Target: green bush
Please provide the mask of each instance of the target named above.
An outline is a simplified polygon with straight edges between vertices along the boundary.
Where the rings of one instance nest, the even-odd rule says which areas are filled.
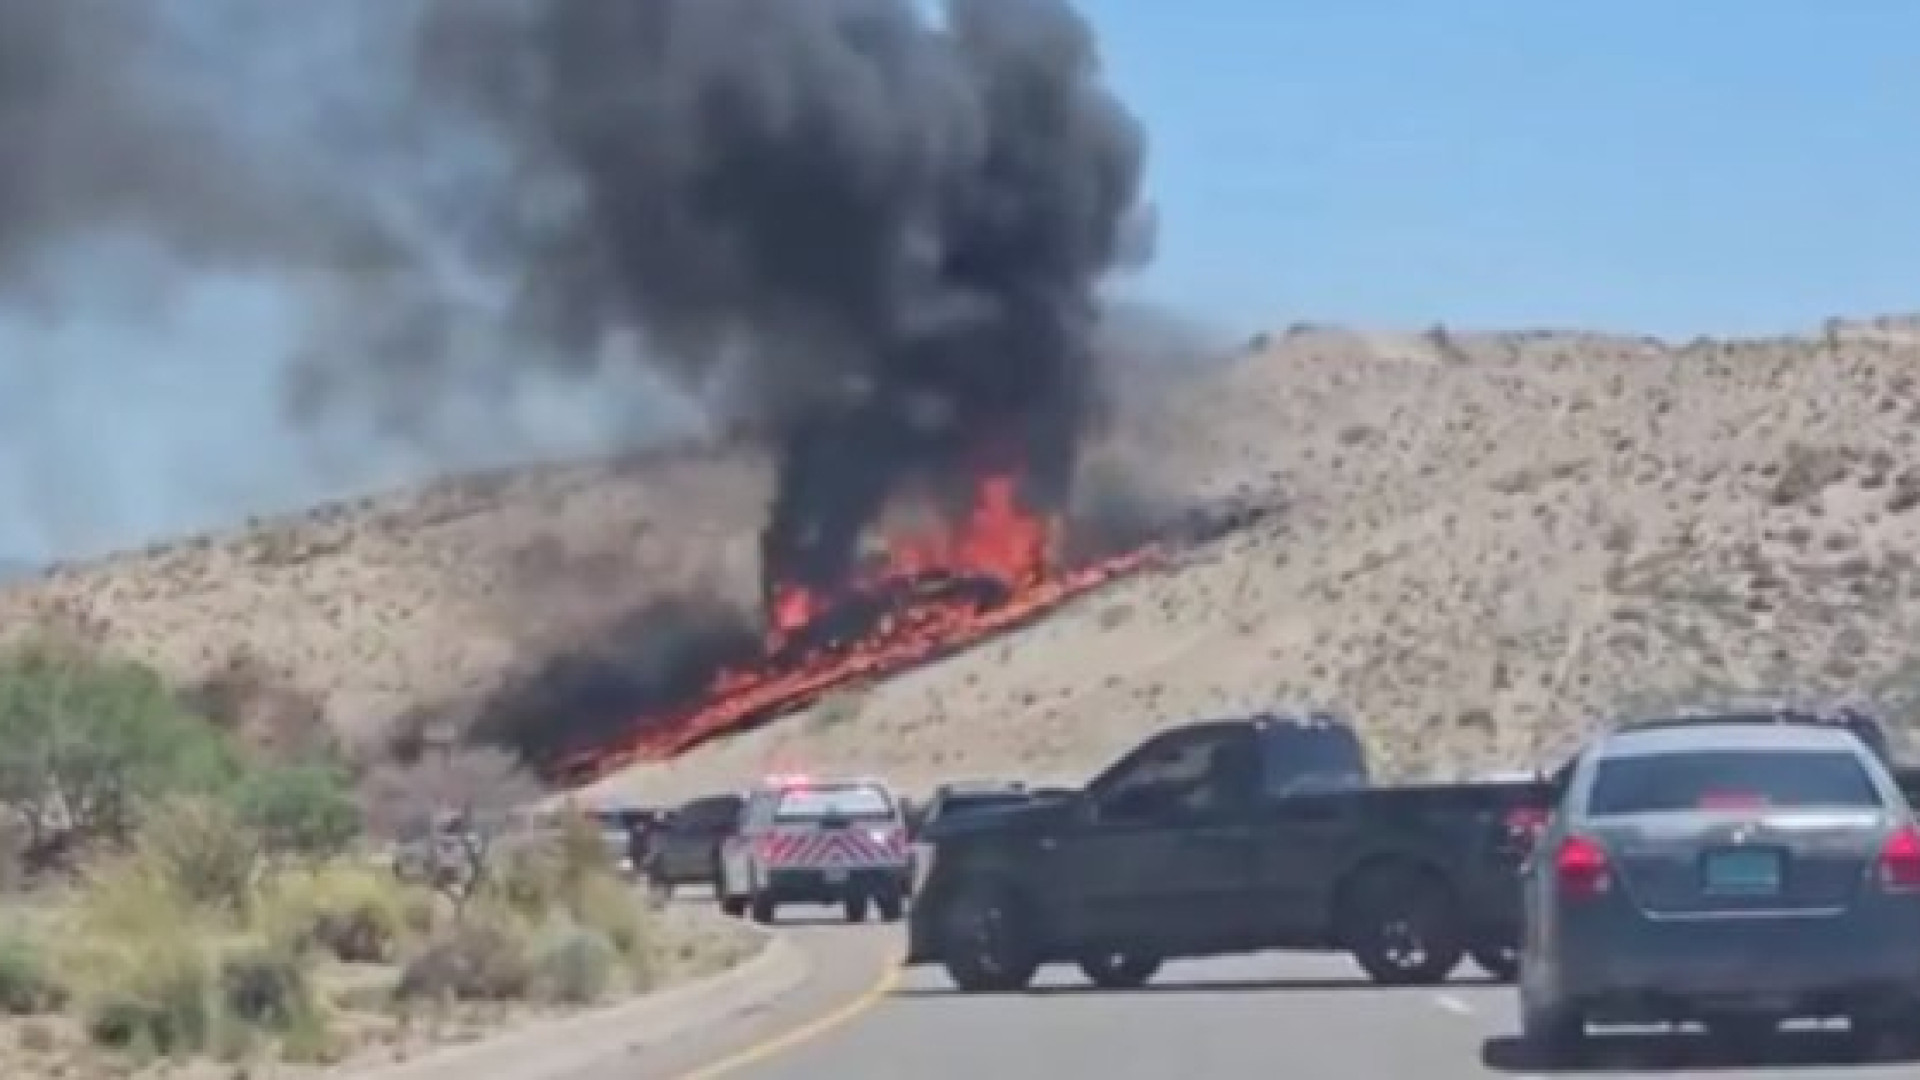
[[[298,956],[283,949],[254,948],[223,959],[220,970],[221,1002],[229,1016],[254,1026],[278,1032],[289,1031],[319,1010],[308,973]]]
[[[327,764],[271,765],[251,772],[241,779],[234,796],[240,820],[258,834],[269,852],[316,857],[334,856],[345,852],[362,829],[362,815],[347,771]]]
[[[569,807],[562,817],[559,841],[559,854],[563,869],[563,882],[570,889],[578,888],[587,878],[614,873],[616,868],[613,856],[607,845],[600,826],[589,816]]]
[[[395,994],[402,1001],[421,1000],[501,1001],[527,998],[535,980],[524,931],[504,921],[468,921],[455,926],[444,936],[432,942],[404,967]]]
[[[0,803],[31,820],[67,822],[79,838],[125,839],[137,822],[139,810],[163,796],[182,792],[219,793],[238,776],[238,759],[224,733],[185,707],[153,670],[67,642],[33,641],[0,651]]]
[[[576,1005],[590,1004],[602,999],[613,984],[622,959],[613,942],[600,930],[572,925],[561,925],[553,928],[541,937],[534,950],[535,988],[543,999],[558,1003]]]
[[[606,874],[593,874],[579,883],[569,905],[569,911],[576,923],[604,934],[621,956],[641,975],[648,974],[646,967],[651,958],[648,919],[631,887],[616,877]]]
[[[185,932],[196,915],[175,874],[159,860],[138,852],[95,861],[85,868],[81,878],[74,911],[80,942],[96,952],[127,941],[135,943],[164,941]]]
[[[54,976],[48,957],[36,943],[16,930],[0,934],[0,1011],[16,1016],[42,1015],[60,1010],[68,1000],[68,988]]]
[[[504,903],[529,921],[537,921],[563,902],[565,870],[561,854],[550,846],[529,844],[514,847],[500,854],[498,867],[490,877],[490,887]]]
[[[150,861],[190,903],[233,915],[245,914],[252,902],[260,858],[258,840],[230,808],[212,799],[177,795],[161,802],[144,822],[134,842],[137,855]]]
[[[270,939],[298,953],[320,950],[341,961],[351,963],[382,963],[392,959],[407,928],[407,888],[373,868],[337,860],[307,871],[284,870],[273,877],[261,901],[261,921]]]
[[[129,957],[117,980],[90,1001],[85,1013],[86,1032],[96,1044],[115,1049],[172,1056],[206,1049],[216,1028],[215,985],[205,957],[196,948],[179,946],[143,950]]]

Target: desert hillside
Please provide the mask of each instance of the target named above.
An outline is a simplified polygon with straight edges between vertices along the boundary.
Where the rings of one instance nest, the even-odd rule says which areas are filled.
[[[883,770],[911,779],[1006,770],[1077,777],[1156,725],[1201,714],[1309,700],[1338,707],[1361,721],[1382,760],[1407,773],[1519,765],[1559,752],[1588,717],[1759,690],[1865,695],[1900,706],[1920,665],[1920,453],[1920,334],[1912,321],[1834,322],[1810,338],[1688,343],[1564,333],[1386,335],[1304,326],[1257,341],[1233,361],[1133,399],[1088,468],[1193,497],[1285,505],[1283,511],[1079,603],[1031,629],[752,734],[608,782],[660,799],[783,764]],[[692,589],[748,599],[754,584],[754,530],[767,494],[767,464],[747,448],[679,448],[629,461],[468,479],[57,572],[0,592],[0,627],[61,620],[191,680],[245,659],[313,697],[341,730],[366,735],[408,711],[452,714],[554,650],[604,648],[647,602]]]

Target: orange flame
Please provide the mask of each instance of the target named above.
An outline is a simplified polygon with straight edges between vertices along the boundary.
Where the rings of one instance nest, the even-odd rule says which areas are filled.
[[[581,754],[562,765],[562,776],[582,783],[634,762],[668,759],[704,740],[804,706],[836,686],[890,674],[952,652],[1029,621],[1073,597],[1153,562],[1159,552],[1145,549],[1075,568],[1055,570],[1061,530],[1058,521],[1028,512],[1020,503],[1018,475],[1002,472],[982,477],[963,522],[888,536],[884,558],[840,593],[828,595],[796,585],[777,586],[769,605],[767,653],[758,662],[719,671],[694,703],[665,713],[637,718],[627,738]],[[799,642],[844,612],[865,606],[873,610],[853,633],[804,647]]]

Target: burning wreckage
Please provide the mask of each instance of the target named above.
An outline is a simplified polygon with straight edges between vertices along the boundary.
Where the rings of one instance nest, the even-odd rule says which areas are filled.
[[[585,783],[631,763],[668,759],[713,736],[736,732],[807,706],[831,690],[900,672],[1013,630],[1110,581],[1156,564],[1162,549],[1150,544],[1074,562],[1068,562],[1064,515],[1031,505],[1016,459],[1004,459],[970,473],[958,511],[881,532],[881,545],[834,580],[794,572],[780,563],[769,527],[763,587],[765,635],[759,656],[718,668],[688,701],[635,718],[624,733],[577,749],[556,771],[570,783]]]

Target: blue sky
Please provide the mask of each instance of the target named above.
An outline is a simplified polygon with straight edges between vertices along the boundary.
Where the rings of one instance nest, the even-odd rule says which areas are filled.
[[[1144,285],[1188,310],[1247,329],[1304,320],[1476,326],[1562,325],[1679,335],[1803,330],[1827,316],[1920,309],[1920,4],[1895,0],[1613,0],[1607,3],[1218,0],[1189,4],[1080,0],[1097,27],[1115,80],[1146,123],[1153,141],[1152,184],[1161,210],[1161,246]]]

